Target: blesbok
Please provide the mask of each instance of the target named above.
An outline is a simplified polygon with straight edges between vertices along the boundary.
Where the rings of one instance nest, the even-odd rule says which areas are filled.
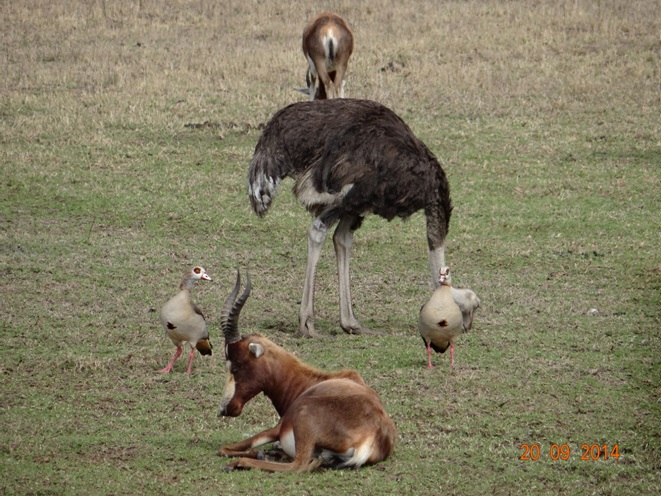
[[[379,462],[387,458],[393,450],[397,435],[396,427],[384,410],[378,394],[365,385],[359,373],[353,370],[325,372],[304,363],[268,339],[258,334],[241,337],[238,328],[239,314],[250,293],[251,283],[247,273],[245,291],[238,297],[241,284],[238,272],[235,287],[226,300],[221,313],[221,325],[225,338],[225,350],[228,374],[218,416],[239,416],[247,402],[261,392],[269,398],[281,418],[277,426],[239,442],[222,447],[219,455],[240,458],[229,464],[229,468],[257,468],[269,471],[309,471],[324,463],[339,467],[358,467]],[[293,459],[290,464],[261,460],[255,448],[278,441],[283,451]]]
[[[353,51],[353,35],[345,20],[337,14],[329,12],[323,12],[309,21],[304,29],[302,40],[302,48],[309,65],[306,74],[307,93],[311,100],[320,99],[332,99],[338,97],[344,98],[344,79],[347,69],[348,61]]]
[[[295,180],[293,191],[298,199],[315,218],[308,228],[308,253],[299,318],[299,333],[306,337],[317,336],[314,326],[314,283],[316,268],[328,231],[336,224],[333,240],[338,266],[340,302],[340,326],[346,333],[357,334],[372,332],[357,321],[353,313],[349,269],[354,231],[359,228],[365,216],[374,213],[390,221],[395,217],[406,218],[421,209],[425,211],[432,283],[437,287],[439,270],[445,263],[444,245],[452,209],[448,182],[445,173],[435,156],[413,133],[399,116],[374,100],[335,99],[323,101],[294,103],[278,111],[267,124],[256,146],[248,174],[248,193],[253,209],[260,217],[265,215],[285,178],[290,177]],[[473,311],[473,307],[466,308],[467,296],[453,289],[453,294],[464,313]]]

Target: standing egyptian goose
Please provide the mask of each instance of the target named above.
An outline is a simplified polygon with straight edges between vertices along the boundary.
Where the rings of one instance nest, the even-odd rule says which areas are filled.
[[[198,280],[212,281],[211,278],[202,267],[196,266],[189,272],[185,274],[180,286],[179,293],[166,302],[160,311],[160,320],[171,340],[177,348],[173,357],[166,367],[157,372],[162,373],[167,373],[171,372],[174,364],[182,353],[182,343],[187,342],[191,348],[187,373],[190,374],[196,347],[202,355],[212,355],[212,349],[205,319],[200,309],[190,301],[190,291]]]
[[[451,287],[449,267],[441,267],[439,279],[440,286],[436,289],[427,303],[421,307],[418,328],[427,348],[428,362],[428,368],[433,368],[431,361],[431,349],[439,353],[444,353],[448,347],[450,348],[451,366],[454,367],[454,339],[464,331],[464,323],[461,309],[455,301]]]

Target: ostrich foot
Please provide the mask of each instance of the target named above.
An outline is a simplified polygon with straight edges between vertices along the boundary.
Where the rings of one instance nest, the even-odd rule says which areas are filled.
[[[320,337],[320,334],[315,330],[314,326],[314,322],[310,319],[306,319],[303,323],[300,324],[299,329],[299,334],[303,337],[309,338],[313,338]]]
[[[353,325],[341,326],[344,331],[348,334],[360,335],[375,336],[382,336],[387,334],[383,331],[375,330],[361,325],[357,323]]]

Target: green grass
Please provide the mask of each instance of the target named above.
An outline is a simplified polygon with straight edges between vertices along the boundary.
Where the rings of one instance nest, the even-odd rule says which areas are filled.
[[[0,276],[0,491],[4,494],[330,494],[658,494],[661,490],[661,335],[661,167],[659,2],[445,2],[331,2],[323,5],[345,15],[356,34],[356,50],[349,65],[348,96],[378,99],[397,111],[441,159],[451,184],[454,208],[446,254],[457,285],[473,288],[483,301],[472,331],[458,340],[454,372],[446,355],[435,355],[436,370],[425,370],[426,354],[416,330],[417,312],[430,293],[423,215],[417,214],[405,222],[368,218],[357,233],[352,270],[354,307],[361,323],[387,332],[380,338],[347,336],[339,328],[336,266],[330,242],[322,254],[317,277],[317,341],[297,337],[297,315],[305,264],[308,216],[285,186],[265,219],[253,215],[245,191],[246,171],[262,125],[281,106],[301,98],[291,88],[302,86],[305,64],[298,41],[305,20],[318,10],[300,2],[187,2],[31,2],[0,5]],[[218,327],[220,306],[233,285],[236,267],[249,268],[254,288],[239,323],[243,332],[261,332],[307,362],[326,369],[355,368],[379,394],[399,430],[398,446],[386,462],[356,471],[323,471],[299,476],[223,470],[227,460],[216,455],[219,448],[277,423],[272,405],[260,395],[235,419],[216,418],[226,373]],[[198,286],[193,296],[210,321],[214,356],[196,357],[192,376],[186,376],[183,358],[168,378],[156,374],[175,351],[158,323],[158,309],[174,291],[185,268],[200,263],[215,280]],[[581,444],[619,446],[620,459],[581,460]],[[542,447],[538,461],[521,461],[523,443]],[[550,460],[550,445],[569,445],[569,460]]]

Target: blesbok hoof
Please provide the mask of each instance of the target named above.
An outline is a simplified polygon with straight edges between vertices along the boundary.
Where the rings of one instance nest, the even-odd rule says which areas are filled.
[[[241,459],[238,459],[228,464],[224,467],[223,466],[223,471],[227,471],[227,472],[243,468],[241,465]]]
[[[235,451],[224,448],[220,448],[218,455],[220,456],[227,457],[235,457],[239,456],[243,458],[249,458],[260,459],[260,455],[263,459],[263,450],[258,451],[254,450],[244,451]]]

